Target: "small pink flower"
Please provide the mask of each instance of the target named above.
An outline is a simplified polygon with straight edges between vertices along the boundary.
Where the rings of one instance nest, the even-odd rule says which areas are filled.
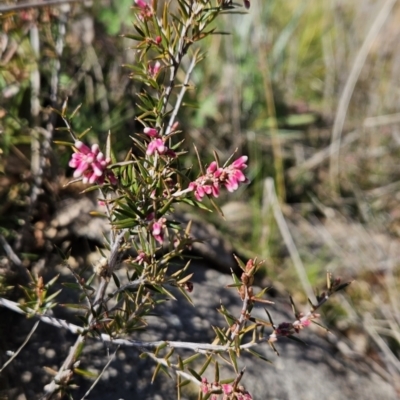
[[[232,163],[232,167],[236,169],[245,169],[247,166],[246,162],[248,159],[248,157],[246,156],[242,156],[236,160]]]
[[[174,123],[171,128],[171,132],[173,132],[177,130],[179,126],[179,121],[178,121],[174,122]]]
[[[148,127],[145,127],[143,131],[145,134],[151,137],[157,137],[159,136],[158,133],[157,129]]]
[[[133,260],[133,261],[140,265],[141,265],[146,261],[147,263],[148,257],[144,251],[140,250],[139,249],[137,257]]]
[[[233,392],[233,388],[232,385],[228,384],[222,384],[222,389],[224,394],[231,394]]]
[[[206,171],[208,175],[209,174],[214,174],[218,168],[217,162],[216,161],[212,161],[214,162],[211,162]]]
[[[155,41],[155,42],[158,46],[162,41],[162,38],[160,36],[156,36]]]
[[[311,324],[311,320],[307,318],[303,317],[304,318],[301,318],[300,322],[303,327],[307,327]]]
[[[194,191],[195,198],[200,202],[205,195],[211,195],[217,198],[220,192],[220,186],[224,185],[228,191],[232,192],[238,189],[240,183],[247,182],[247,178],[242,171],[247,167],[246,160],[247,162],[247,156],[243,156],[235,160],[230,166],[223,168],[219,167],[216,161],[211,162],[206,170],[206,174],[200,177],[195,181],[190,183],[188,189]]]
[[[164,142],[161,138],[155,138],[157,139],[151,141],[148,145],[146,153],[148,155],[152,155],[157,152],[158,154],[162,155],[166,155],[171,157],[175,157],[176,153],[172,150],[167,147]]]
[[[140,10],[139,18],[142,20],[152,17],[153,13],[152,9],[151,8],[146,1],[142,0],[134,0],[135,4]]]
[[[164,240],[164,230],[166,227],[166,219],[164,218],[160,218],[159,220],[154,222],[152,225],[152,234],[156,241],[160,243],[161,244],[163,244]]]
[[[90,148],[81,141],[76,141],[74,144],[76,151],[72,156],[68,166],[75,169],[73,176],[76,178],[82,177],[82,182],[91,184],[95,183],[99,184],[103,184],[106,176],[112,184],[116,184],[117,180],[112,171],[107,171],[107,167],[111,161],[109,158],[105,158],[104,154],[100,150],[98,144],[93,144],[91,148]]]
[[[148,147],[146,153],[148,155],[152,155],[156,152],[160,154],[164,154],[166,152],[167,148],[164,143],[162,139],[159,138],[152,141],[148,144]]]
[[[145,1],[142,0],[135,0],[136,7],[137,5],[140,8],[144,9],[149,6],[148,5]]]
[[[207,378],[203,377],[201,383],[201,390],[203,394],[207,394],[209,391],[208,383]]]
[[[243,172],[241,171],[248,167],[247,166],[246,162],[248,158],[247,156],[242,156],[236,160],[229,166],[225,170],[228,177],[224,183],[228,191],[232,192],[238,189],[239,183],[248,181]]]
[[[161,69],[161,64],[158,60],[152,67],[149,63],[148,69],[148,73],[150,77],[155,78],[157,76]]]

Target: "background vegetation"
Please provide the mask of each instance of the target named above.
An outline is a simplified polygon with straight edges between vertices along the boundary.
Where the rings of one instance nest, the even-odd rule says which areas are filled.
[[[325,314],[326,323],[340,331],[349,350],[372,357],[394,377],[400,373],[399,249],[400,127],[400,39],[400,5],[394,1],[372,0],[340,1],[253,0],[248,16],[228,17],[218,29],[231,34],[207,42],[208,56],[193,76],[191,84],[197,87],[196,94],[189,92],[179,121],[187,137],[188,165],[196,165],[191,144],[195,139],[201,154],[210,159],[214,150],[224,159],[237,148],[249,155],[251,182],[248,188],[237,193],[234,201],[219,200],[226,220],[214,222],[240,252],[267,259],[266,277],[298,292],[294,295],[304,301],[308,285],[315,288],[329,270],[348,279],[356,279],[347,295],[338,296]],[[99,0],[82,4],[70,3],[57,7],[43,7],[12,11],[2,10],[0,41],[0,228],[5,258],[4,242],[12,243],[24,266],[35,267],[35,259],[48,250],[43,235],[48,218],[62,198],[76,195],[67,187],[64,173],[70,153],[67,147],[45,148],[51,140],[65,140],[65,131],[52,129],[63,125],[47,107],[61,108],[67,96],[69,109],[82,105],[73,122],[77,132],[90,128],[89,140],[104,142],[108,130],[122,151],[135,130],[137,84],[129,79],[130,70],[123,65],[133,63],[135,55],[129,47],[132,43],[119,35],[130,32],[130,1],[111,1]],[[278,207],[265,180],[273,176],[279,201]],[[285,226],[278,217],[283,212]],[[290,235],[285,237],[286,224]]]

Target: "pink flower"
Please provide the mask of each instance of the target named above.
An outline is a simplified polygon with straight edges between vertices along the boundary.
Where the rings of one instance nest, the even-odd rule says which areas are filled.
[[[155,78],[157,76],[161,69],[161,64],[158,60],[152,67],[149,63],[148,69],[148,73],[150,77]]]
[[[247,166],[246,162],[248,159],[248,157],[246,156],[241,156],[241,157],[234,161],[231,165],[234,169],[245,169]]]
[[[206,174],[200,177],[195,181],[190,183],[188,189],[195,192],[193,193],[198,201],[201,201],[205,195],[218,197],[220,192],[220,186],[224,185],[228,191],[232,192],[238,189],[240,183],[247,182],[247,178],[242,171],[247,167],[246,160],[247,162],[247,156],[243,156],[235,160],[230,166],[223,168],[219,167],[216,161],[211,162],[211,163],[206,170]]]
[[[146,153],[148,155],[152,155],[155,153],[157,153],[161,155],[166,155],[171,157],[175,157],[176,153],[172,150],[167,147],[164,142],[161,138],[157,138],[153,140],[148,144],[148,145]]]
[[[151,137],[159,137],[157,129],[148,127],[145,127],[143,131],[145,134]]]
[[[160,243],[161,244],[163,244],[164,240],[164,230],[166,227],[166,218],[160,218],[160,219],[154,222],[153,223],[151,227],[151,232],[156,241]]]
[[[147,3],[146,1],[142,0],[134,0],[135,4],[140,10],[139,18],[142,20],[152,17],[153,13],[152,9],[151,8]]]
[[[293,323],[293,327],[297,333],[302,329],[307,327],[310,326],[312,320],[317,318],[321,315],[315,313],[311,313],[311,312],[306,315],[305,316],[301,313],[298,318],[300,318]]]
[[[144,9],[148,7],[148,5],[145,1],[141,0],[135,0],[136,7],[137,5],[140,8]]]
[[[203,394],[207,394],[209,391],[208,383],[207,378],[203,377],[201,382],[201,386],[200,387]]]
[[[104,154],[100,150],[98,144],[93,144],[91,148],[90,148],[81,141],[76,141],[74,145],[76,151],[69,162],[69,166],[76,169],[73,175],[76,178],[82,177],[82,181],[85,185],[87,183],[94,184],[92,183],[103,184],[106,176],[112,184],[116,184],[117,180],[112,171],[107,171],[107,167],[111,161],[109,158],[105,158]]]
[[[178,121],[174,122],[174,123],[171,128],[171,131],[169,132],[173,132],[177,130],[179,126],[179,121]]]
[[[133,261],[140,265],[141,265],[145,262],[148,262],[148,257],[144,251],[139,249],[137,257],[133,260]]]
[[[246,162],[248,158],[247,156],[242,156],[233,162],[229,167],[225,168],[225,172],[228,177],[224,183],[228,191],[232,192],[238,189],[239,183],[248,181],[242,171],[247,167]]]
[[[233,388],[232,385],[228,384],[222,384],[222,389],[224,394],[231,394],[233,392]]]
[[[167,148],[164,143],[162,139],[158,138],[149,143],[148,146],[146,153],[148,155],[152,155],[156,152],[160,153],[158,154],[163,154],[166,152]]]

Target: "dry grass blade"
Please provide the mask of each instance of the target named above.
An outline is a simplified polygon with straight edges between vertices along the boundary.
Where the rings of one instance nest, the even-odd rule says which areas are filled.
[[[384,355],[387,361],[400,373],[400,362],[396,356],[394,355],[392,351],[373,326],[373,318],[370,314],[366,314],[364,321],[365,321],[364,325],[369,335],[373,339]]]
[[[357,130],[350,133],[345,136],[344,140],[337,145],[333,143],[329,146],[317,152],[311,157],[301,164],[290,168],[287,172],[290,178],[294,179],[303,171],[315,169],[319,165],[325,161],[328,157],[332,157],[332,154],[337,153],[341,150],[340,149],[351,144],[359,138],[360,134],[358,130]]]
[[[119,349],[119,345],[117,348],[111,356],[110,356],[108,361],[99,375],[88,390],[82,398],[81,400],[85,400],[90,393],[97,384],[101,378],[108,367],[114,359],[116,354]]]
[[[16,352],[14,352],[12,356],[10,358],[3,366],[0,370],[0,373],[14,360],[25,346],[29,341],[31,337],[37,328],[38,324],[39,326],[40,321],[37,321],[33,327],[25,340]]]
[[[282,212],[276,194],[272,178],[266,178],[264,185],[264,203],[271,207],[277,224],[287,247],[303,288],[308,297],[312,302],[316,302],[315,296],[309,281],[298,251],[291,235],[289,229]]]
[[[386,0],[386,1],[374,21],[356,57],[348,77],[342,94],[340,98],[331,137],[330,170],[330,179],[331,189],[336,193],[338,188],[339,168],[339,153],[341,137],[348,108],[354,89],[366,60],[368,54],[373,43],[390,14],[392,9],[396,2],[396,0]]]

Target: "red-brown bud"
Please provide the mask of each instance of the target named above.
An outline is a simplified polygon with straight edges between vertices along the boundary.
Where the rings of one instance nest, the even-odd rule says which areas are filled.
[[[185,290],[190,293],[193,291],[194,286],[192,282],[191,281],[187,281],[184,286]]]

